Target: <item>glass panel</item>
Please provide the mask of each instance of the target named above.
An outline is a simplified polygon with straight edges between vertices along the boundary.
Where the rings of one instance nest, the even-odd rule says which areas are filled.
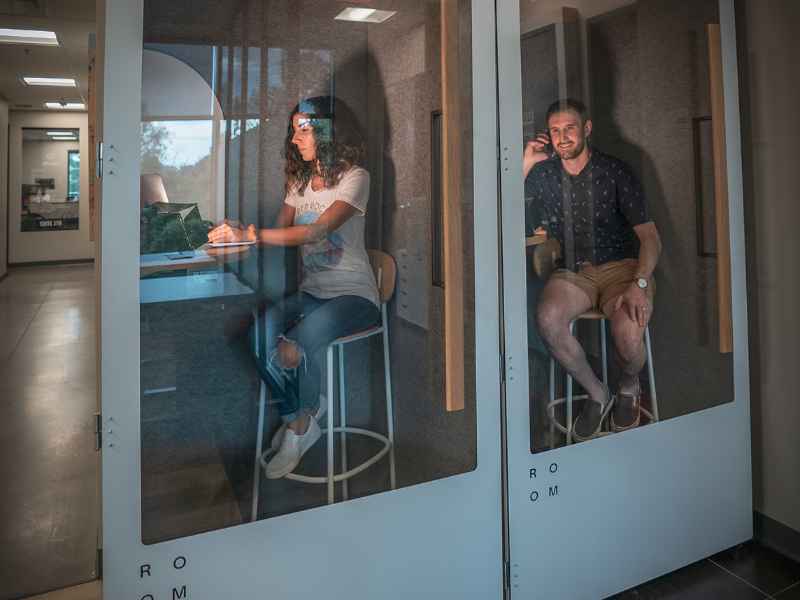
[[[711,407],[733,400],[731,355],[721,351],[725,328],[724,295],[717,291],[718,264],[729,257],[717,254],[715,215],[713,110],[711,89],[715,86],[708,26],[718,22],[718,0],[570,2],[521,0],[520,4],[525,184],[528,330],[532,453],[603,436]]]
[[[80,173],[79,129],[50,128],[46,129],[22,128],[22,171],[20,232],[75,230],[79,228]]]
[[[471,471],[476,465],[472,161],[469,2],[395,1],[383,22],[335,19],[344,6],[331,0],[259,0],[206,3],[201,11],[183,11],[184,2],[145,0],[144,20],[141,173],[141,326],[142,538],[152,543],[386,491]],[[335,426],[333,463],[338,479],[329,497],[327,427]],[[256,464],[257,446],[266,451]]]

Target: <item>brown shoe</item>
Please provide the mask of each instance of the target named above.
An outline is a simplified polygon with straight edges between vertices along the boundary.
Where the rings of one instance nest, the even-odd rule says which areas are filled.
[[[602,424],[614,405],[615,400],[606,386],[606,397],[604,402],[599,403],[589,398],[586,399],[580,412],[574,422],[572,430],[572,435],[575,440],[581,442],[592,438],[598,435],[601,429]]]
[[[610,419],[612,431],[619,432],[631,429],[639,426],[641,417],[641,386],[637,377],[635,392],[629,392],[618,391]]]

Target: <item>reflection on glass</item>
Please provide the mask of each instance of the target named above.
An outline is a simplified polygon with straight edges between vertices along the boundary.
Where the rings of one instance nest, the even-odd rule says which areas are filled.
[[[22,171],[20,232],[75,230],[79,228],[80,176],[79,130],[54,128],[44,129],[24,128],[22,132]]]
[[[151,543],[364,496],[470,471],[476,466],[471,189],[461,184],[463,253],[458,256],[459,277],[448,282],[465,306],[461,327],[466,349],[462,363],[444,366],[444,293],[434,281],[430,223],[442,221],[440,195],[450,191],[441,176],[443,147],[431,143],[432,114],[441,114],[439,128],[471,122],[470,81],[456,77],[456,108],[442,107],[442,14],[427,0],[404,0],[396,14],[378,25],[333,20],[341,10],[337,2],[260,0],[248,3],[218,2],[201,18],[175,10],[175,2],[145,2],[141,167],[141,285],[142,537]],[[468,72],[470,35],[469,3],[461,2],[448,23],[458,31],[444,57],[454,73]],[[450,169],[470,181],[471,139],[468,127]],[[463,410],[444,401],[445,376],[463,378]],[[332,430],[334,453],[329,455],[328,434]]]
[[[718,20],[715,0],[666,4],[651,0],[625,1],[575,9],[553,0],[521,2],[525,208],[529,272],[527,276],[531,386],[531,450],[535,452],[627,430],[732,400],[731,360],[715,346],[716,255],[699,250],[694,228],[706,229],[708,225],[694,220],[708,216],[697,198],[707,194],[708,146],[695,142],[694,122],[706,122],[709,112],[709,58],[707,25]]]

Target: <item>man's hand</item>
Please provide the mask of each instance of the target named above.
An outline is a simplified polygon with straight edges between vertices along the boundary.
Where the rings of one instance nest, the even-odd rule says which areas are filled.
[[[623,294],[618,297],[614,305],[614,313],[624,307],[625,307],[627,315],[642,328],[646,326],[649,320],[650,314],[650,303],[645,291],[639,287],[634,283],[629,286]]]
[[[545,150],[546,146],[550,145],[550,139],[548,133],[539,133],[535,139],[528,142],[525,147],[523,157],[523,174],[525,178],[532,168],[538,163],[548,159],[549,155]]]
[[[226,243],[246,241],[256,241],[257,237],[255,226],[251,224],[245,229],[237,224],[226,221],[212,230],[208,234],[208,240],[212,243]]]

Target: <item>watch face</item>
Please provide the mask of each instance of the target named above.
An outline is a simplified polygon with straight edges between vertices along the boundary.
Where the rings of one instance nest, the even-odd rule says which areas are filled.
[[[644,289],[648,287],[648,282],[646,279],[642,278],[638,278],[636,282],[639,288]]]

